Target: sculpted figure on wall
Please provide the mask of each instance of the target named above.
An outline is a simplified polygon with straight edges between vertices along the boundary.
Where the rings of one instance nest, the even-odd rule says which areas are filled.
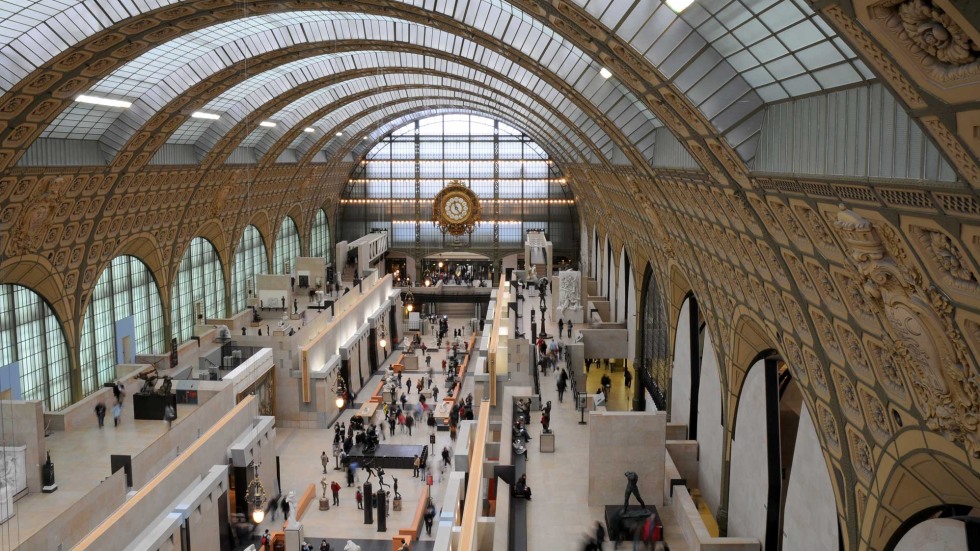
[[[559,310],[579,310],[582,308],[581,299],[581,273],[577,271],[567,270],[559,273]]]
[[[952,306],[943,294],[932,285],[928,285],[919,270],[908,262],[907,256],[893,230],[887,227],[879,228],[858,214],[842,207],[836,223],[848,252],[855,264],[862,280],[862,287],[872,306],[877,312],[889,337],[894,341],[892,358],[913,390],[914,400],[928,427],[964,447],[975,457],[980,457],[980,375],[952,318]]]

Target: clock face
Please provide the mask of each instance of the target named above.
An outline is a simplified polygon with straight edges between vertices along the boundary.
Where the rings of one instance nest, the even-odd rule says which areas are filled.
[[[457,196],[451,196],[445,201],[444,208],[445,216],[450,220],[457,222],[465,220],[469,214],[470,210],[469,204],[463,197]]]

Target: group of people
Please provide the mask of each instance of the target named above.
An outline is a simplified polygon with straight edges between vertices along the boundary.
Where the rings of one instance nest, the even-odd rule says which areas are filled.
[[[111,409],[114,423],[114,426],[118,426],[121,420],[122,407],[125,396],[125,385],[117,380],[112,383],[112,389],[114,400],[113,405]],[[103,400],[99,400],[94,409],[100,430],[104,427],[104,421],[107,410],[107,406]],[[172,419],[168,420],[168,424]]]

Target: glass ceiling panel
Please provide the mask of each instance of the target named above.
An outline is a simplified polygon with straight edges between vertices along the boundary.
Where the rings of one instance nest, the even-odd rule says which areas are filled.
[[[238,84],[211,101],[201,111],[221,115],[220,121],[189,119],[169,138],[168,143],[195,144],[203,155],[250,112],[287,89],[329,75],[352,69],[414,67],[421,67],[453,74],[466,74],[472,79],[481,81],[499,92],[503,97],[534,106],[537,113],[561,128],[567,135],[572,133],[549,109],[525,94],[496,78],[457,63],[440,58],[412,53],[381,51],[369,51],[323,55],[301,60],[264,72]],[[290,116],[307,101],[327,92],[319,91],[303,97],[270,118],[277,121],[300,120]],[[567,98],[549,85],[545,84],[547,94],[544,101]],[[574,105],[562,113],[572,117],[584,116],[582,111]],[[288,131],[291,125],[277,126],[277,137]],[[588,124],[582,129],[587,132],[599,127],[588,118]],[[392,84],[405,84],[404,78]],[[609,139],[602,131],[603,142]]]
[[[432,114],[453,112],[460,113],[475,113],[493,117],[507,122],[515,127],[521,127],[515,122],[522,119],[512,111],[500,109],[482,100],[476,101],[467,99],[439,98],[438,102],[430,100],[412,100],[394,105],[361,113],[361,116],[348,126],[342,137],[332,137],[323,148],[329,158],[339,150],[353,136],[358,134],[368,128],[372,128],[380,122],[393,117],[397,119],[371,131],[367,140],[361,140],[364,145],[375,143],[383,135],[402,126],[405,122]],[[553,144],[550,152],[553,157],[567,161],[572,157],[558,148],[559,144],[529,126],[526,133],[534,138],[539,143]],[[589,162],[596,162],[595,158],[591,151],[587,151]],[[361,151],[362,145],[358,143],[353,150]]]
[[[503,111],[494,107],[482,100],[477,110],[495,113],[500,118],[523,120],[525,125],[532,129],[531,134],[542,136],[535,126],[529,125],[528,121],[515,116],[513,112],[505,106]],[[290,143],[289,148],[302,152],[308,151],[323,135],[303,133]],[[366,144],[375,142],[397,125],[398,129],[394,132],[408,132],[397,123],[383,125],[382,129],[376,129],[362,141]],[[367,126],[361,119],[350,125],[345,133],[344,140],[339,140],[339,144]],[[526,133],[504,124],[501,128],[501,134],[521,135]],[[578,153],[583,154],[591,162],[596,162],[597,158],[591,150],[581,148]],[[400,117],[398,121],[415,120],[421,115],[414,112]],[[394,107],[387,107],[380,111],[386,114],[404,110],[402,105]],[[379,118],[372,113],[367,113],[363,115],[373,121]],[[406,104],[413,106],[425,104],[416,100],[411,100]],[[468,108],[461,111],[457,110],[451,112],[458,113],[468,113],[473,110]],[[425,113],[432,111],[431,106],[422,110]],[[559,157],[567,159],[567,155],[560,154]],[[582,143],[576,139],[576,145]],[[558,145],[554,140],[549,142]],[[362,145],[358,144],[358,148]]]
[[[351,80],[313,92],[294,102],[270,118],[278,123],[277,127],[267,134],[262,144],[257,144],[259,151],[264,152],[271,147],[279,138],[316,111],[354,95],[395,86],[412,86],[414,90],[438,86],[470,93],[476,95],[496,95],[497,101],[512,105],[528,113],[528,117],[542,127],[557,128],[556,133],[570,138],[575,135],[572,130],[554,117],[541,105],[522,93],[512,89],[505,93],[497,94],[482,87],[455,79],[429,75],[392,74],[380,76],[376,75]],[[312,127],[321,131],[329,131],[314,124]],[[550,116],[540,117],[541,111]],[[412,93],[424,93],[417,90]],[[575,140],[580,146],[581,140]]]
[[[121,67],[90,89],[90,93],[129,98],[134,101],[134,108],[121,113],[108,131],[102,134],[101,141],[108,147],[118,149],[154,113],[179,94],[209,75],[242,59],[295,44],[338,39],[384,39],[443,49],[452,55],[473,59],[497,70],[541,93],[544,87],[540,79],[507,58],[464,39],[429,27],[390,18],[343,12],[315,11],[299,11],[255,16],[221,23],[180,37],[159,46]],[[596,78],[599,67],[576,48],[549,30],[537,25],[515,10],[504,10],[501,18],[508,19],[507,26],[493,25],[485,21],[475,25],[502,36],[506,29],[516,47],[525,47],[524,38],[534,33],[541,38],[532,46],[538,53],[536,60],[555,74],[565,75],[573,87],[584,94]],[[79,118],[69,113],[60,117],[48,133],[84,132],[87,137],[94,134],[86,129],[75,130]],[[661,125],[654,115],[636,102],[629,109],[641,113],[655,126]],[[467,11],[459,11],[467,3],[459,1],[454,17],[465,19],[473,16]],[[589,99],[598,91],[591,85]],[[632,118],[633,113],[625,113],[625,120]]]
[[[313,126],[327,133],[341,130],[346,136],[357,132],[340,126],[345,121],[374,109],[378,106],[398,100],[406,100],[405,103],[409,103],[413,97],[423,101],[436,102],[455,99],[462,99],[484,104],[498,106],[517,116],[519,120],[524,120],[529,128],[533,128],[536,135],[547,137],[546,143],[554,143],[567,152],[576,149],[569,146],[569,140],[556,134],[550,128],[538,124],[528,110],[519,105],[488,101],[485,96],[464,91],[438,90],[410,90],[394,92],[383,92],[351,103],[326,115]]]
[[[420,112],[407,114],[386,123],[374,129],[359,143],[352,150],[353,158],[359,159],[371,149],[385,136],[389,134],[396,136],[407,134],[414,132],[414,125],[408,124],[413,121],[431,116],[440,116],[440,114],[456,114],[478,116],[471,113],[480,113],[481,111],[460,110],[443,108],[437,109],[428,109]],[[515,136],[523,134],[531,135],[535,139],[532,134],[523,132],[501,122],[500,129],[502,134],[506,133]],[[537,143],[533,143],[531,149],[538,151],[541,156],[550,156]],[[481,112],[488,112],[486,109]],[[501,116],[497,118],[502,120]]]
[[[867,81],[873,78],[853,51],[837,39],[836,33],[822,21],[805,0],[697,0],[679,15],[659,0],[574,0],[656,65],[683,90],[720,131],[730,134],[734,131],[748,141],[762,128],[738,128],[766,103]],[[751,143],[734,141],[729,134],[731,144],[747,159],[754,155],[753,147],[739,147]],[[698,52],[699,43],[712,46],[707,52]],[[744,80],[746,86],[729,86],[732,81]],[[710,97],[715,108],[709,112],[706,108]],[[730,91],[719,98],[719,92],[726,89]]]

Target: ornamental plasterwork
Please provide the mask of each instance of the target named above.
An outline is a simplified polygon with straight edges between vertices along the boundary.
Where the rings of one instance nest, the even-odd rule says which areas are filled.
[[[943,91],[954,86],[959,87],[977,83],[980,78],[980,48],[974,39],[957,22],[950,14],[931,0],[883,0],[869,5],[867,11],[877,28],[884,32],[891,41],[901,47],[908,57],[898,61],[910,70],[915,70],[927,77],[938,91]],[[956,91],[952,97],[962,98],[962,91]]]
[[[839,322],[835,324],[849,366],[856,375],[863,380],[872,384],[875,380],[874,374],[868,362],[858,336],[844,324]]]
[[[900,404],[906,408],[910,408],[912,404],[906,385],[898,366],[895,356],[895,347],[890,345],[890,338],[883,344],[866,335],[865,342],[868,348],[872,365],[875,369],[878,376],[877,380],[885,390],[890,399]]]
[[[7,245],[7,256],[18,256],[37,252],[43,243],[55,218],[56,210],[63,198],[66,187],[64,178],[58,177],[43,182],[35,188],[35,196],[26,201],[20,215],[12,225]]]
[[[963,252],[951,238],[943,232],[917,226],[911,226],[908,231],[918,244],[920,249],[924,251],[923,255],[937,273],[939,280],[954,291],[961,292],[968,296],[975,298],[980,294],[980,283],[977,276]]]
[[[885,407],[875,393],[863,385],[858,384],[857,390],[862,406],[866,421],[872,435],[879,444],[883,444],[890,438],[892,431],[888,413]]]
[[[831,368],[832,377],[836,388],[839,401],[842,406],[845,413],[853,425],[858,428],[863,428],[864,424],[864,420],[859,399],[856,388],[852,380],[842,370],[835,366]]]
[[[819,431],[825,438],[830,450],[831,454],[840,459],[842,452],[841,442],[836,420],[834,415],[822,402],[818,402],[816,407],[818,423],[821,430]]]
[[[846,431],[854,469],[860,479],[867,483],[872,481],[874,473],[874,465],[875,461],[871,449],[866,440],[862,435],[848,426]]]
[[[862,278],[862,286],[875,308],[881,312],[887,334],[894,342],[896,365],[912,389],[915,402],[928,427],[967,449],[975,457],[980,457],[980,375],[952,318],[953,307],[935,287],[926,284],[921,273],[910,264],[893,230],[887,227],[880,228],[858,214],[843,208],[838,214],[837,227],[850,256]]]

